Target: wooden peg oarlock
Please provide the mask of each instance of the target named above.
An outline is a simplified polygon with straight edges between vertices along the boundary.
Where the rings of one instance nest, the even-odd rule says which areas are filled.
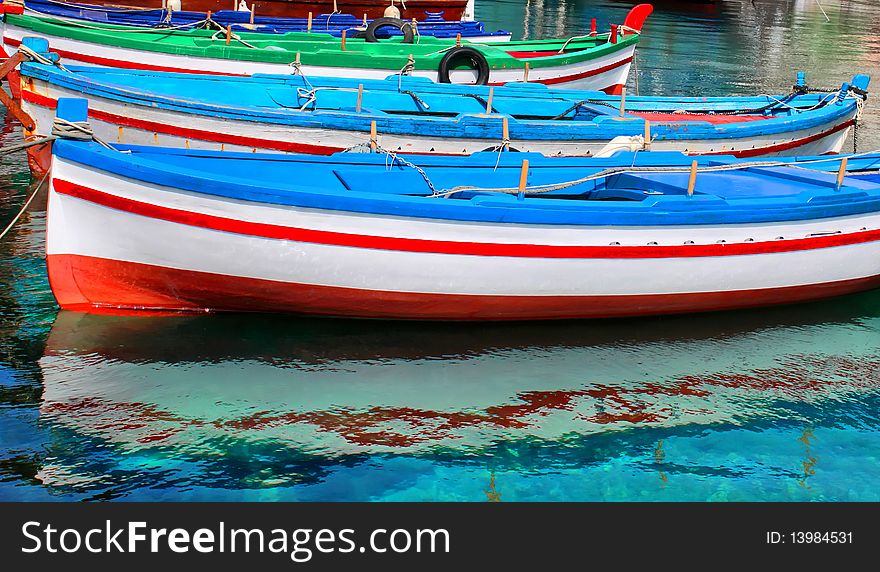
[[[644,133],[644,150],[650,150],[651,146],[651,124],[649,120],[645,118]]]
[[[837,181],[836,188],[839,190],[842,185],[844,179],[846,175],[848,159],[847,157],[843,157],[841,161],[839,170],[837,174]]]
[[[375,120],[372,120],[370,127],[370,148],[372,152],[376,152],[378,146],[377,125]]]
[[[503,150],[509,151],[509,128],[508,117],[504,115],[502,122],[502,142]]]
[[[345,51],[346,49],[346,30],[342,30],[341,37],[341,50]]]
[[[363,84],[359,84],[358,87],[356,106],[356,112],[359,113],[361,112],[362,106],[363,88]]]
[[[230,46],[231,38],[231,25],[227,25],[226,30],[225,44],[228,46],[229,44]]]
[[[312,12],[308,12],[307,19],[307,32],[311,34],[312,28],[313,18],[313,14]]]
[[[524,65],[524,71],[523,82],[528,82],[529,80],[529,76],[530,66],[529,62],[525,62]]]
[[[494,87],[490,87],[489,90],[486,106],[486,114],[491,114],[492,112],[492,105],[494,93]]]
[[[522,163],[518,191],[520,200],[524,197],[527,181],[529,166],[529,160],[525,159]]]
[[[695,185],[697,173],[698,161],[693,160],[691,165],[689,178],[687,190],[687,196],[693,196],[694,192]]]

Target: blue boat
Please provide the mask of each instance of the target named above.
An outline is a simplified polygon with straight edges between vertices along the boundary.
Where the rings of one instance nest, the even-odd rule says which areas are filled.
[[[310,31],[325,33],[338,37],[345,31],[348,37],[363,37],[383,39],[395,36],[404,36],[410,41],[417,41],[419,35],[448,39],[453,39],[460,35],[462,39],[480,43],[509,41],[512,33],[505,31],[487,31],[480,21],[448,21],[443,19],[442,13],[432,13],[413,27],[412,22],[391,18],[369,20],[349,14],[320,14],[315,16],[310,24],[308,18],[293,18],[254,16],[248,11],[224,10],[211,13],[208,21],[206,12],[170,11],[163,9],[145,9],[139,10],[44,0],[25,0],[26,9],[34,13],[62,18],[121,25],[156,28],[175,28],[182,29],[200,27],[224,29],[229,25],[233,31],[261,32],[273,34]]]
[[[37,125],[28,135],[48,135],[51,131],[58,97],[88,97],[94,127],[100,138],[121,143],[227,150],[298,152],[324,155],[372,142],[390,150],[412,153],[464,155],[493,148],[569,156],[604,155],[620,149],[676,150],[694,154],[731,154],[742,157],[839,153],[865,98],[869,77],[859,74],[834,93],[809,93],[801,86],[784,95],[744,97],[622,97],[587,91],[552,90],[540,84],[518,83],[495,87],[435,84],[423,78],[395,75],[381,81],[289,75],[262,75],[222,78],[206,75],[26,63],[21,66],[21,104]],[[806,80],[801,73],[798,83],[804,87]]]
[[[607,158],[548,158],[534,153],[478,153],[468,157],[404,157],[391,153],[345,153],[322,157],[109,145],[61,138],[54,146],[47,220],[47,255],[50,284],[61,308],[92,312],[168,312],[259,311],[374,318],[452,320],[511,320],[610,317],[721,310],[813,300],[880,287],[880,184],[846,172],[828,173],[815,168],[835,168],[831,160],[747,162],[730,156],[693,158],[670,152],[619,152]],[[86,101],[61,98],[60,120],[77,124],[86,120]],[[876,170],[877,156],[854,159],[860,170]]]

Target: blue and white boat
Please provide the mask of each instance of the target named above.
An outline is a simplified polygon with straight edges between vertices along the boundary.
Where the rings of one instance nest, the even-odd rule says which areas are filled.
[[[378,144],[388,150],[424,154],[465,155],[489,149],[507,149],[565,156],[596,156],[622,149],[676,150],[691,154],[755,156],[814,155],[840,152],[865,99],[869,78],[859,74],[833,93],[809,93],[797,87],[787,94],[740,97],[619,97],[591,91],[553,90],[539,84],[517,83],[496,87],[436,84],[424,78],[396,75],[383,80],[370,80],[289,75],[259,75],[248,77],[222,77],[149,71],[27,63],[21,66],[22,108],[34,118],[37,127],[27,135],[49,135],[59,97],[84,97],[89,100],[92,126],[99,138],[118,143],[221,150],[329,154],[369,143],[371,126],[375,125]],[[36,46],[39,40],[27,38],[25,42]],[[806,85],[802,73],[798,85]]]
[[[608,158],[551,158],[529,153],[478,153],[468,157],[403,157],[385,153],[346,153],[323,157],[124,146],[116,149],[95,142],[59,139],[55,144],[48,206],[47,255],[50,284],[61,308],[89,312],[251,311],[398,319],[463,320],[511,320],[614,317],[731,309],[813,300],[880,287],[880,185],[873,181],[813,169],[835,169],[832,160],[746,162],[729,156],[692,158],[672,152],[619,152]],[[84,100],[61,99],[58,114],[69,123],[87,119]],[[875,173],[880,160],[861,158],[858,169]]]

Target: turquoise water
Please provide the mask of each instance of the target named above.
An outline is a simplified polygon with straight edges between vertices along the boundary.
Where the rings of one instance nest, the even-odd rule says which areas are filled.
[[[42,258],[45,205],[38,200],[0,248],[0,500],[557,500],[765,500],[880,501],[880,291],[814,304],[723,314],[596,322],[529,324],[402,324],[264,316],[107,317],[58,312],[47,284]],[[665,2],[650,19],[638,58],[638,89],[643,93],[787,91],[797,69],[808,69],[811,85],[830,86],[859,71],[880,75],[880,9],[873,1],[821,2],[832,21],[827,23],[814,2],[722,1],[714,8]],[[626,2],[478,2],[478,18],[528,37],[575,34],[589,28],[589,18],[621,21]],[[29,192],[23,155],[0,159],[0,222],[9,221]],[[878,107],[870,99],[857,140],[861,150],[880,147]],[[2,145],[21,137],[9,120],[0,129]]]

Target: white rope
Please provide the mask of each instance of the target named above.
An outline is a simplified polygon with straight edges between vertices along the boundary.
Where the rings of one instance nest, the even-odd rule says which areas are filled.
[[[41,189],[45,181],[49,174],[49,171],[47,170],[28,199],[27,199],[22,208],[2,232],[0,232],[0,240],[2,240],[14,226],[25,212],[26,212],[30,205]]]
[[[18,51],[25,55],[32,60],[45,65],[53,65],[66,72],[70,71],[59,61],[61,60],[54,61],[46,57],[23,44],[19,44]]]
[[[131,150],[122,151],[117,149],[96,136],[88,122],[72,122],[59,117],[55,117],[52,129],[52,136],[58,138],[62,138],[78,140],[93,140],[108,149],[122,153],[131,153]]]
[[[306,98],[308,100],[300,107],[299,111],[304,111],[310,104],[315,103],[315,109],[317,109],[316,98],[316,93],[319,91],[357,92],[359,90],[352,88],[347,88],[327,86],[328,87],[321,87],[308,89],[300,87],[297,87],[297,95],[298,99]]]
[[[247,47],[254,49],[260,49],[255,46],[245,41],[239,36],[231,33],[229,36],[230,39],[235,40],[239,42]],[[225,34],[225,30],[221,29],[216,32],[212,35],[211,39],[216,41],[221,39],[225,40],[225,38],[220,38],[220,34]]]
[[[826,20],[826,22],[830,22],[830,19],[821,4],[820,4],[819,0],[815,0],[816,3],[822,12]]]
[[[652,172],[663,173],[690,172],[690,167],[632,167],[616,167],[603,170],[594,174],[574,180],[557,183],[525,187],[525,193],[532,194],[540,194],[576,186],[593,180],[606,178],[610,176],[632,172],[639,173]],[[760,161],[703,167],[698,167],[697,172],[715,172],[739,170],[758,167],[789,167],[806,169],[800,165],[830,161],[827,159],[815,159],[815,160],[791,162],[773,161]],[[463,191],[486,192],[493,192],[507,194],[519,194],[520,188],[490,188],[470,186],[459,186],[434,194],[431,197],[446,197]],[[870,153],[863,153],[858,156],[872,154]],[[856,157],[856,154],[849,157]]]

